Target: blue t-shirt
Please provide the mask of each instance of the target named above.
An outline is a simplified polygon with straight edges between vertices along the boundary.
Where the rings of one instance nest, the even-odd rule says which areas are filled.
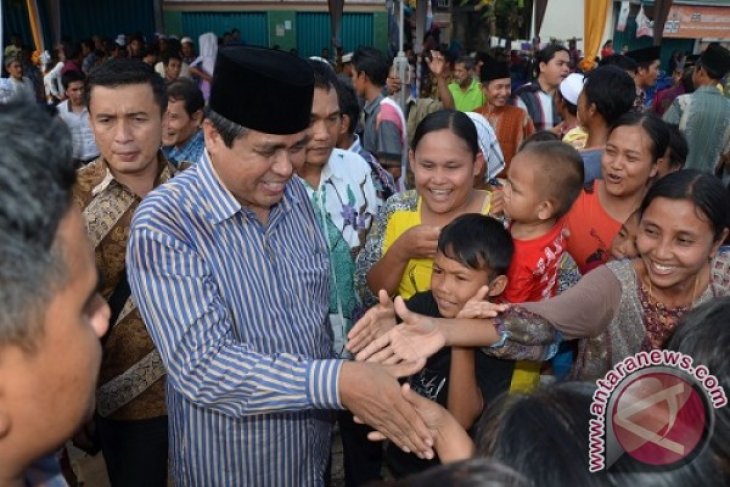
[[[604,149],[591,149],[580,151],[584,166],[584,184],[590,184],[596,179],[602,179],[601,168],[601,161]]]

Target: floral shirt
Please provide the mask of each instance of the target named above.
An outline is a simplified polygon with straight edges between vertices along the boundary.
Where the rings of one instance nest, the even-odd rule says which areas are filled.
[[[363,158],[352,152],[335,148],[323,170],[318,188],[314,189],[305,182],[305,186],[321,229],[323,230],[329,250],[330,264],[330,309],[329,316],[334,335],[333,347],[338,356],[343,354],[347,333],[363,309],[354,288],[355,262],[360,250],[364,247],[367,235],[375,218],[384,201],[378,194],[372,169]]]

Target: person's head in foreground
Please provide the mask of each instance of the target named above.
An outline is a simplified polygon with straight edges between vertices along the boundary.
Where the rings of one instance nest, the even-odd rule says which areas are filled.
[[[469,299],[473,297],[482,286],[489,286],[489,300],[497,298],[503,291],[508,283],[506,274],[514,252],[514,245],[508,232],[498,220],[484,215],[470,213],[459,216],[443,228],[439,237],[436,255],[434,259],[431,281],[431,289],[441,315],[446,318],[452,318],[456,316]]]
[[[0,161],[0,392],[0,485],[23,485],[24,471],[36,460],[60,447],[91,416],[94,406],[94,394],[101,356],[99,338],[108,328],[109,308],[97,292],[98,279],[93,252],[87,237],[82,215],[71,202],[71,190],[75,180],[70,133],[62,121],[50,118],[44,110],[28,104],[10,104],[0,109],[0,143],[3,148]]]
[[[693,358],[695,367],[703,364],[717,380],[727,396],[730,392],[730,362],[727,355],[730,348],[730,328],[727,323],[730,318],[730,297],[720,297],[712,300],[694,309],[683,317],[668,344],[667,349],[681,352]],[[721,470],[726,485],[730,478],[730,406],[715,409],[715,424],[709,444],[711,458]]]

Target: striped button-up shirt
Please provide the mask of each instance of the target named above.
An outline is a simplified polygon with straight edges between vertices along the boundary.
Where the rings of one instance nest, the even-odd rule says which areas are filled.
[[[342,361],[332,360],[332,336],[328,325],[328,260],[326,246],[302,183],[295,179],[288,183],[282,201],[272,207],[268,224],[264,225],[221,184],[206,153],[200,163],[147,196],[135,214],[128,247],[127,264],[131,289],[152,337],[168,370],[168,401],[173,478],[176,485],[195,486],[280,485],[322,485],[330,450],[330,409],[341,408],[337,387]]]

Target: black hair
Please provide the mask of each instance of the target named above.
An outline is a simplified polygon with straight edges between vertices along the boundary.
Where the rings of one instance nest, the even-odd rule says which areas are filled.
[[[596,385],[586,382],[566,382],[551,387],[538,389],[532,394],[505,394],[489,407],[477,426],[477,454],[500,461],[524,475],[532,485],[563,485],[602,486],[606,484],[605,474],[588,472],[589,453],[588,435],[592,398]]]
[[[352,62],[355,71],[365,73],[373,85],[378,86],[384,86],[390,69],[390,63],[387,57],[378,49],[371,47],[363,47],[361,46],[353,53]]]
[[[524,148],[533,143],[540,142],[545,142],[560,141],[560,138],[557,134],[550,130],[541,130],[532,134],[523,140],[520,144],[518,148],[518,152],[523,150]]]
[[[640,127],[646,132],[650,139],[651,143],[650,151],[652,156],[652,162],[655,163],[659,158],[663,157],[669,144],[670,134],[666,123],[661,119],[652,113],[648,112],[641,113],[629,112],[616,119],[609,127],[610,132],[613,132],[616,128],[624,126],[631,127]]]
[[[100,86],[112,88],[122,86],[138,84],[149,84],[153,91],[154,98],[160,108],[161,113],[165,112],[168,100],[165,81],[155,71],[151,66],[138,59],[112,59],[95,67],[89,74],[86,85],[85,94],[85,103],[89,108],[93,87]]]
[[[554,58],[557,53],[562,51],[570,55],[570,51],[564,46],[560,44],[550,44],[535,54],[534,63],[534,77],[537,78],[540,73],[539,67],[541,63],[547,64]]]
[[[469,117],[465,113],[453,110],[438,110],[427,115],[418,125],[413,136],[411,149],[415,151],[419,143],[424,136],[431,132],[447,129],[464,141],[468,149],[472,154],[474,159],[480,151],[478,136],[476,127]]]
[[[460,215],[443,228],[438,239],[438,250],[448,258],[454,260],[467,267],[477,270],[489,269],[490,278],[505,274],[511,262],[514,252],[514,246],[511,236],[502,223],[491,217],[474,213]]]
[[[582,158],[575,148],[560,141],[550,141],[536,142],[532,141],[522,147],[520,154],[529,155],[531,161],[540,165],[535,171],[536,178],[540,180],[541,192],[554,203],[555,211],[553,218],[560,218],[568,212],[579,195],[584,183],[584,167]]]
[[[638,69],[638,65],[635,60],[626,56],[617,54],[601,59],[598,66],[606,66],[611,65],[616,66],[624,71],[629,72],[636,74]]]
[[[0,156],[0,303],[0,347],[6,344],[14,344],[32,352],[36,337],[42,332],[43,319],[53,293],[62,283],[65,273],[63,250],[56,237],[61,220],[67,215],[72,205],[71,194],[76,175],[72,158],[72,140],[68,127],[58,118],[53,118],[39,105],[17,102],[12,102],[2,106],[0,113],[0,145],[4,148]]]
[[[724,230],[730,226],[730,194],[718,178],[710,174],[691,169],[683,169],[666,175],[651,185],[640,206],[642,216],[653,200],[660,197],[675,200],[690,200],[695,206],[707,219],[713,231],[713,239],[716,241],[721,238]]]
[[[338,76],[338,82],[336,86],[340,110],[341,114],[348,117],[349,121],[348,130],[348,134],[353,134],[357,128],[360,115],[360,107],[353,87],[349,78],[341,75],[342,76]]]
[[[196,112],[203,109],[205,105],[205,100],[202,92],[195,82],[187,78],[180,78],[168,84],[167,89],[168,100],[177,101],[184,100],[185,110],[190,117]]]
[[[82,53],[81,48],[81,44],[77,42],[70,42],[64,44],[63,49],[64,55],[67,60],[73,60],[79,57]]]
[[[419,473],[411,475],[387,484],[393,487],[430,487],[436,485],[443,487],[527,487],[531,484],[518,472],[498,461],[485,458],[473,458],[467,460],[436,466]]]
[[[164,66],[168,65],[171,59],[176,59],[182,63],[182,59],[181,55],[178,50],[168,48],[161,56],[161,60]]]
[[[577,105],[574,104],[567,100],[560,91],[560,89],[556,90],[556,95],[561,101],[565,106],[565,107],[570,114],[574,116],[577,116]]]
[[[74,82],[83,82],[87,79],[83,72],[75,70],[70,70],[61,75],[61,80],[64,90],[68,89],[70,84]]]
[[[669,158],[668,163],[670,167],[680,169],[684,167],[689,151],[688,143],[683,133],[679,129],[678,125],[674,124],[667,124],[670,136],[669,141]]]
[[[331,66],[325,62],[317,60],[308,59],[307,61],[312,68],[314,73],[314,88],[322,89],[328,92],[332,89],[336,87],[338,82],[336,74]]]
[[[730,296],[715,298],[699,306],[682,316],[674,333],[668,342],[667,349],[681,352],[693,358],[695,367],[703,364],[717,380],[725,392],[730,391],[730,361],[727,354],[730,349],[730,327],[728,327],[728,318],[730,314]],[[713,433],[710,439],[710,450],[719,466],[725,468],[725,476],[730,478],[730,407],[726,406],[715,410],[715,424]]]
[[[716,70],[708,66],[702,62],[702,58],[699,58],[695,65],[695,70],[703,69],[710,79],[715,80],[720,80],[724,77],[724,73]]]
[[[588,105],[595,104],[597,111],[605,121],[609,125],[632,108],[636,98],[636,89],[634,80],[623,70],[615,66],[601,66],[585,74],[583,89]]]

